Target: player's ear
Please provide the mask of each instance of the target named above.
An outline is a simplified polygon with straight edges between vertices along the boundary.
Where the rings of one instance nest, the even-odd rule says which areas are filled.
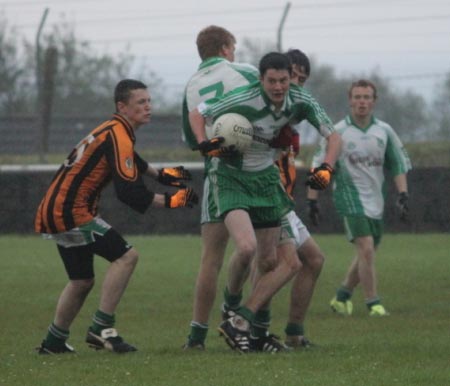
[[[123,112],[123,110],[126,105],[124,102],[120,101],[119,100],[116,104],[116,111],[120,113],[122,110]]]

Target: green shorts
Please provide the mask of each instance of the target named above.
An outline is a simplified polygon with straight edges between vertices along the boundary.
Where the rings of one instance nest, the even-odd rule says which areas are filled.
[[[210,223],[214,223],[223,222],[223,218],[218,213],[216,202],[214,198],[214,189],[211,189],[210,179],[206,176],[203,187],[203,191],[201,205],[201,224]]]
[[[278,169],[273,165],[261,171],[255,172],[250,172],[239,170],[229,166],[222,162],[218,162],[215,166],[210,169],[208,174],[209,194],[211,199],[215,205],[215,210],[214,217],[218,217],[223,218],[230,211],[236,209],[242,209],[248,212],[254,226],[278,223],[284,215],[293,209],[294,203],[289,198],[281,183]]]
[[[377,246],[381,241],[382,236],[383,232],[383,220],[378,220],[363,216],[344,216],[344,226],[348,240],[352,242],[355,238],[367,236],[372,236],[374,241],[374,245]]]

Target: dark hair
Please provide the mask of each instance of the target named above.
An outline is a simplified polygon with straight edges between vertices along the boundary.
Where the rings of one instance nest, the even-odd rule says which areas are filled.
[[[211,25],[203,29],[198,33],[196,42],[199,55],[202,60],[205,60],[211,57],[218,56],[220,53],[223,46],[229,46],[237,42],[233,34],[224,28],[215,25]]]
[[[137,80],[131,79],[122,79],[116,86],[114,92],[114,100],[115,104],[122,102],[127,103],[130,97],[131,91],[138,89],[147,89],[147,86],[142,82]]]
[[[285,54],[290,60],[293,65],[297,65],[300,67],[304,67],[305,72],[309,77],[310,73],[310,62],[308,57],[305,53],[298,49],[289,49]]]
[[[276,52],[271,52],[264,55],[261,59],[259,63],[259,67],[260,75],[263,77],[267,70],[271,69],[280,70],[287,70],[291,75],[292,71],[292,66],[290,61],[288,57],[282,53]]]
[[[368,87],[372,88],[373,92],[373,95],[374,99],[377,99],[377,89],[374,83],[368,80],[364,79],[360,79],[360,80],[353,82],[350,87],[349,90],[348,94],[350,98],[352,95],[352,90],[357,87]]]

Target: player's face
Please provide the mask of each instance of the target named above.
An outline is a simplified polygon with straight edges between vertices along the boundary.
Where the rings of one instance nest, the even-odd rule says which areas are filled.
[[[303,87],[308,78],[306,71],[304,66],[300,66],[296,64],[293,64],[292,69],[292,71],[291,82],[296,84]]]
[[[125,116],[133,127],[137,128],[142,125],[149,122],[151,117],[151,99],[149,93],[146,89],[137,89],[131,91],[130,97],[127,103],[119,102],[118,105],[118,111],[121,115]]]
[[[366,118],[372,114],[375,105],[374,90],[370,87],[354,87],[351,92],[350,99],[349,97],[351,111],[353,116],[359,118]]]
[[[261,78],[261,83],[265,92],[273,104],[278,108],[282,106],[284,101],[285,96],[289,88],[290,80],[290,75],[288,70],[269,69],[265,73]]]

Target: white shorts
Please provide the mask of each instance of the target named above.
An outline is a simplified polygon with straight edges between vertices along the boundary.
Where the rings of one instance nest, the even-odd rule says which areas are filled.
[[[61,246],[66,248],[73,247],[77,247],[87,245],[95,241],[95,234],[100,235],[104,235],[112,227],[101,218],[97,216],[93,220],[88,223],[72,229],[68,231],[54,234],[43,234],[44,239],[51,239],[55,240],[57,244]]]
[[[281,225],[281,232],[279,244],[288,243],[295,243],[296,249],[299,249],[307,239],[311,237],[309,231],[294,211],[290,211],[289,213],[282,218]]]

